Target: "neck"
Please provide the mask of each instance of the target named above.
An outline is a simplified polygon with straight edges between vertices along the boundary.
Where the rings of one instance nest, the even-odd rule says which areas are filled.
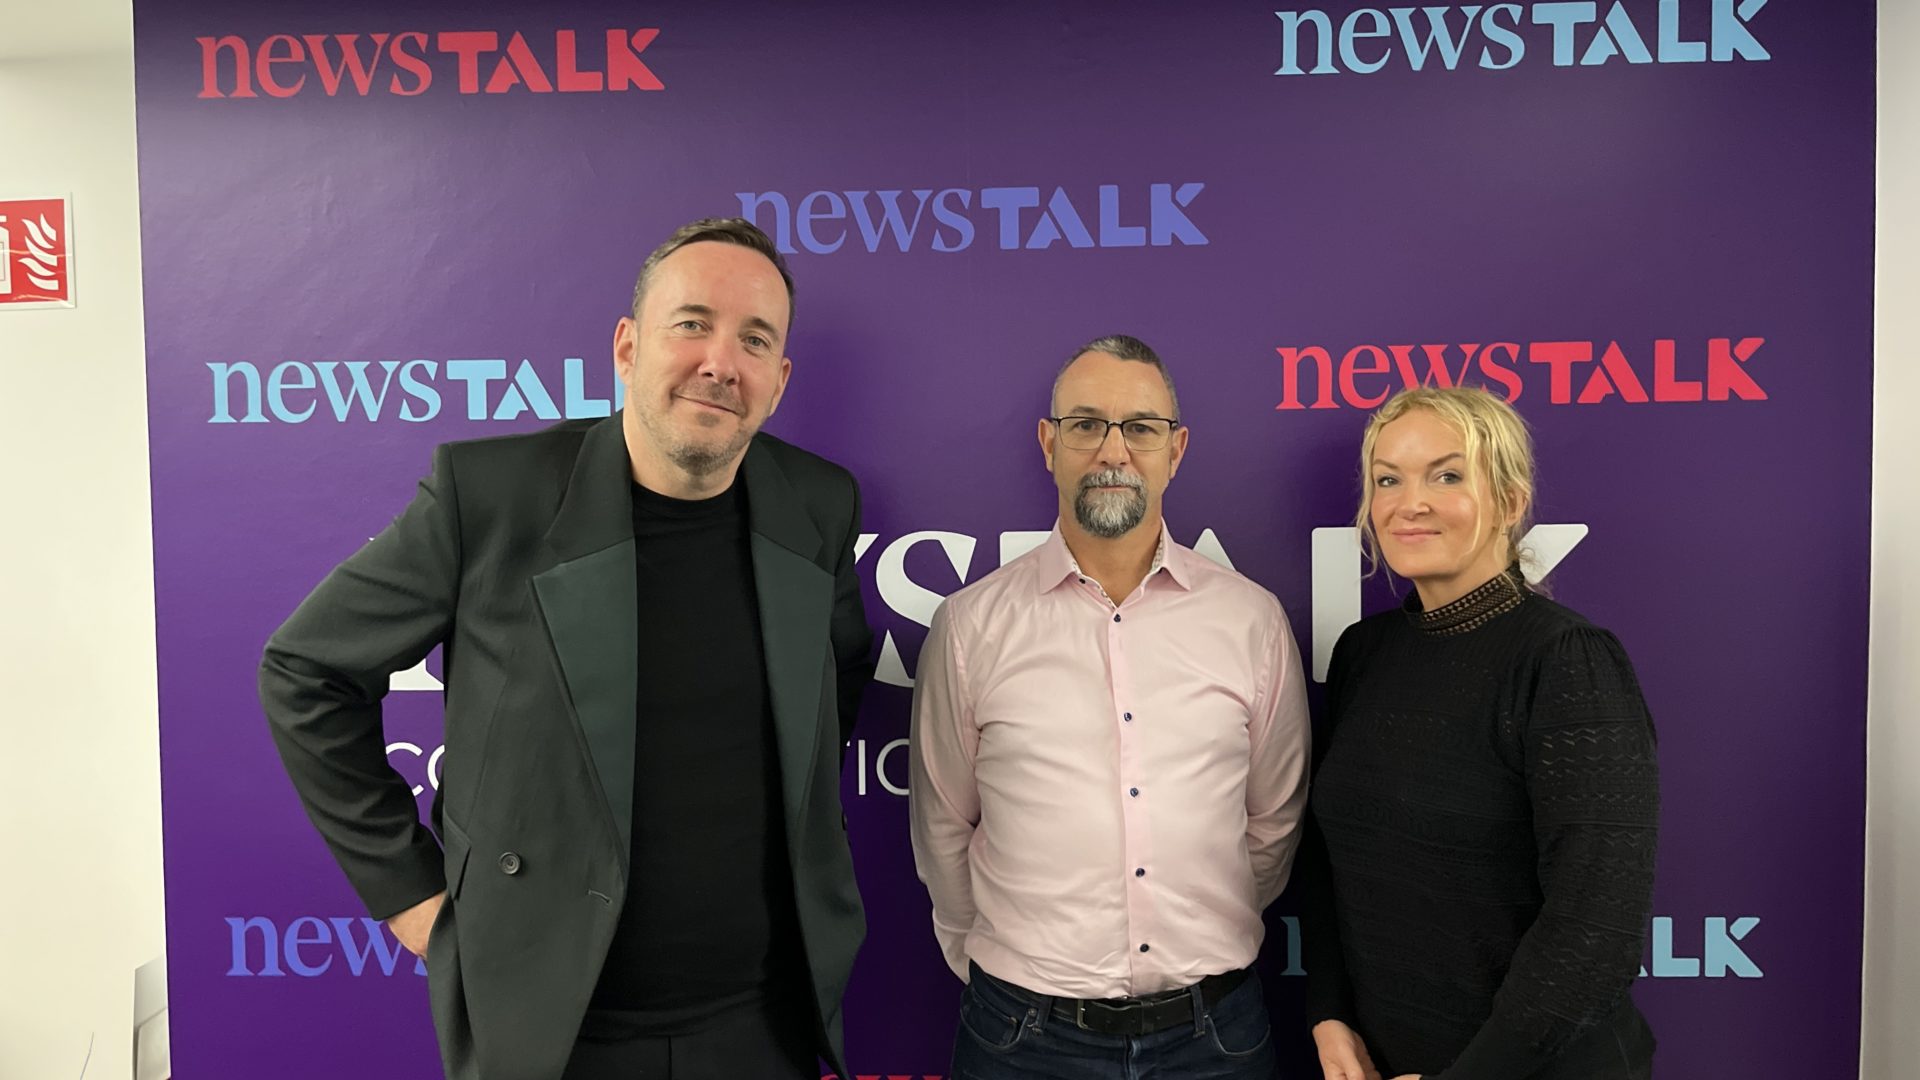
[[[699,500],[719,495],[729,489],[733,483],[745,454],[745,450],[719,468],[703,473],[692,473],[658,454],[639,431],[630,422],[623,426],[633,479],[643,487],[660,495],[683,500]]]
[[[1479,567],[1443,578],[1418,579],[1413,582],[1423,610],[1432,611],[1451,603],[1472,592],[1506,571],[1508,564],[1502,563],[1494,568]]]
[[[1071,506],[1063,507],[1060,519],[1062,537],[1080,570],[1098,581],[1116,604],[1132,593],[1148,573],[1161,538],[1161,518],[1157,512],[1151,512],[1134,528],[1121,536],[1112,538],[1097,537],[1084,530],[1073,515]]]

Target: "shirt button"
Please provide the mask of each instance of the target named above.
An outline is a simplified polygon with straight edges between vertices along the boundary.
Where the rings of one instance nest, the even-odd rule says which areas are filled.
[[[1113,621],[1117,623],[1121,622],[1122,618],[1120,614],[1116,613],[1113,617]]]
[[[1129,789],[1129,795],[1132,797],[1138,797],[1139,793],[1139,789],[1136,787]]]
[[[1146,953],[1150,951],[1150,945],[1144,943],[1140,945],[1139,951],[1142,953]]]
[[[1129,722],[1132,720],[1132,715],[1129,711],[1123,714],[1123,720]]]
[[[1146,873],[1145,868],[1136,868],[1135,873],[1135,877],[1144,877]]]
[[[1080,584],[1087,584],[1087,579],[1081,576],[1078,580]]]

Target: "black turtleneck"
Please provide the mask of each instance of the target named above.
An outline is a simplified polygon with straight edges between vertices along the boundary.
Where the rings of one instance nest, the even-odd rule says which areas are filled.
[[[632,487],[639,613],[638,694],[631,863],[626,901],[592,1003],[589,1026],[597,1037],[682,1034],[722,1013],[758,1000],[808,993],[800,946],[753,575],[744,484],[708,500],[680,500]]]
[[[1322,740],[1302,861],[1310,1020],[1343,1020],[1361,1034],[1383,1076],[1417,1073],[1435,1080],[1546,1080],[1643,1075],[1652,1041],[1628,994],[1638,969],[1650,911],[1659,797],[1654,732],[1636,677],[1617,640],[1570,610],[1529,591],[1516,566],[1447,606],[1424,612],[1416,599],[1351,626],[1336,645],[1326,689],[1331,731]]]

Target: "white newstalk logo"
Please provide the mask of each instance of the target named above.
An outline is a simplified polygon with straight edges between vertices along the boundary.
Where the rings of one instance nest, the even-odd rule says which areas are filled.
[[[1360,620],[1364,563],[1357,529],[1349,526],[1313,529],[1311,538],[1313,679],[1324,683],[1334,646],[1344,628]],[[956,532],[929,530],[907,534],[891,542],[881,552],[874,572],[877,591],[888,610],[925,628],[946,596],[912,581],[905,572],[908,553],[922,543],[937,543],[960,582],[965,583],[979,539]],[[1530,582],[1537,583],[1554,570],[1590,533],[1586,523],[1535,524],[1522,540],[1532,557],[1522,566]],[[910,689],[915,684],[890,630],[883,637],[875,677],[878,682]],[[999,534],[998,565],[1004,565],[1040,545],[1050,534],[1046,531],[1010,531]],[[427,670],[425,662],[391,676],[391,691],[438,691],[443,684]],[[1235,568],[1214,530],[1206,528],[1195,541],[1192,549],[1225,568]],[[855,545],[856,564],[868,554],[879,534],[860,534]]]

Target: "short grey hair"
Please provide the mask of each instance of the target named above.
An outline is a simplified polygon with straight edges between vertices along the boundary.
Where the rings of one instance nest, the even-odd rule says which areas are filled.
[[[1168,392],[1172,407],[1172,415],[1169,419],[1180,420],[1178,400],[1173,379],[1165,363],[1155,350],[1138,338],[1123,334],[1114,334],[1095,338],[1074,351],[1061,366],[1056,375],[1050,397],[1050,408],[1057,411],[1059,385],[1067,370],[1084,355],[1094,352],[1110,355],[1120,360],[1144,363],[1154,368],[1160,375]]]
[[[766,257],[781,275],[789,300],[789,332],[792,323],[795,289],[794,280],[785,260],[772,239],[754,223],[742,217],[699,219],[679,228],[647,257],[637,277],[633,292],[632,314],[638,317],[646,290],[657,265],[682,247],[701,242],[720,242],[748,248]]]

